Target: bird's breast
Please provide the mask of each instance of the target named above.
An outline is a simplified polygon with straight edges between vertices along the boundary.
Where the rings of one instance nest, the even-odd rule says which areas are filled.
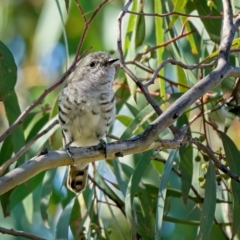
[[[104,138],[106,135],[113,120],[115,113],[115,108],[114,95],[112,91],[107,93],[106,92],[98,93],[98,96],[93,96],[89,97],[85,96],[85,102],[81,101],[80,105],[75,104],[75,108],[73,116],[72,124],[70,126],[70,131],[72,134],[74,139],[75,145],[80,146],[88,146],[98,144],[100,139]]]

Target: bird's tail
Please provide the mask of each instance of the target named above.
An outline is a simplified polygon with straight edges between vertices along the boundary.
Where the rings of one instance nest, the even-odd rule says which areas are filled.
[[[83,191],[86,188],[88,176],[88,164],[75,164],[77,165],[73,165],[69,166],[69,169],[67,183],[69,189],[75,193],[79,193]]]

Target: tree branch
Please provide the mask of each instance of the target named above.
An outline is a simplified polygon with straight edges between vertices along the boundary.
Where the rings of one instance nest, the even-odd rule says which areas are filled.
[[[47,125],[49,125],[42,131],[34,137],[24,146],[10,159],[3,163],[0,167],[0,177],[8,167],[15,162],[31,147],[33,143],[37,141],[40,137],[44,135],[57,124],[58,124],[58,119],[54,118],[56,119],[52,119]]]
[[[43,238],[36,236],[32,234],[21,231],[17,231],[12,229],[8,229],[1,227],[0,226],[0,231],[2,234],[6,234],[14,236],[19,236],[27,238],[33,240],[45,240],[47,239]]]
[[[179,98],[164,112],[151,124],[147,128],[140,136],[146,140],[145,145],[146,147],[151,144],[152,140],[156,138],[162,131],[175,122],[178,117],[184,113],[185,109],[190,106],[203,95],[211,89],[215,87],[220,84],[223,80],[225,78],[237,72],[234,68],[230,65],[228,60],[231,46],[234,36],[235,31],[235,27],[232,22],[232,11],[229,0],[224,0],[224,11],[222,32],[221,43],[219,49],[219,56],[217,61],[217,65],[216,69],[206,76]],[[122,63],[120,58],[120,65]],[[121,43],[119,41],[118,45]]]
[[[39,173],[45,170],[57,167],[75,164],[88,163],[103,159],[105,158],[105,153],[103,148],[100,144],[96,146],[79,148],[71,148],[71,152],[73,153],[75,161],[73,162],[65,151],[50,151],[43,155],[36,156],[18,167],[9,172],[5,175],[0,178],[0,195],[1,195],[15,187],[20,184],[26,181]],[[107,144],[107,158],[105,159],[111,160],[117,157],[136,153],[141,152],[152,149],[163,148],[171,148],[176,149],[180,147],[184,138],[186,128],[183,128],[182,132],[178,134],[174,140],[159,140],[154,142],[148,147],[143,148],[145,139],[137,135],[135,138],[123,141],[118,141],[111,143]]]

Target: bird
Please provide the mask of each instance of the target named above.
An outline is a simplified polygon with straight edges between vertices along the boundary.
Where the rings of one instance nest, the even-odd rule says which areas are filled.
[[[71,158],[74,159],[69,147],[83,147],[96,145],[102,142],[103,139],[106,135],[115,117],[115,95],[112,87],[115,76],[115,67],[113,63],[119,59],[117,58],[112,58],[107,52],[94,52],[89,54],[80,60],[73,74],[72,78],[64,87],[60,93],[58,100],[58,117],[66,150]],[[81,193],[87,186],[88,172],[88,163],[82,164],[74,164],[69,167],[67,181],[67,187],[73,192],[77,194]]]

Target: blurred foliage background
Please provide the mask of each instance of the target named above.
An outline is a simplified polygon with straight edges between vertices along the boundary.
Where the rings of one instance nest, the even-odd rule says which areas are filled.
[[[89,186],[79,198],[65,188],[66,167],[44,171],[23,184],[1,196],[0,227],[27,232],[46,239],[177,239],[181,240],[188,239],[226,239],[234,233],[239,238],[239,222],[237,216],[240,209],[236,203],[240,200],[231,190],[231,181],[211,164],[208,157],[200,152],[194,145],[188,145],[177,150],[150,151],[109,161],[102,161],[91,164]],[[0,135],[7,129],[27,106],[37,99],[44,91],[61,77],[73,59],[85,26],[83,17],[74,1],[32,0],[1,0],[0,5],[0,39],[4,44],[1,51],[7,46],[14,58],[17,68],[17,81],[15,86],[14,74],[10,76],[0,93]],[[129,9],[139,13],[168,13],[175,11],[182,14],[172,14],[160,17],[131,14],[126,14],[122,24],[123,37],[122,44],[126,64],[142,82],[149,81],[154,70],[163,60],[171,57],[187,64],[209,63],[216,58],[221,31],[222,5],[220,1],[206,1],[188,0],[182,1],[134,0]],[[239,114],[237,101],[231,105],[224,104],[234,90],[234,79],[224,79],[221,86],[217,87],[207,94],[178,119],[176,124],[179,128],[188,123],[193,116],[200,115],[191,124],[188,135],[196,138],[204,144],[207,144],[226,165],[226,157],[223,148],[227,146],[236,154],[232,159],[238,158],[239,136]],[[117,114],[111,133],[122,139],[126,139],[143,131],[157,116],[135,84],[122,70],[118,69],[114,85],[117,101]],[[0,164],[4,163],[21,149],[28,142],[56,119],[57,112],[56,107],[57,98],[62,86],[59,86],[46,96],[42,102],[29,113],[22,123],[1,143]],[[175,100],[211,71],[213,67],[190,70],[168,64],[160,72],[156,81],[149,89],[152,96],[164,110]],[[112,0],[102,6],[87,29],[81,52],[92,46],[92,51],[106,51],[117,57],[117,18],[124,5],[123,0]],[[4,172],[6,173],[36,155],[44,145],[50,150],[57,150],[62,148],[61,134],[58,125],[54,125],[46,134],[36,140],[22,156]],[[88,20],[97,8],[101,0],[79,0]],[[224,134],[224,145],[208,121],[214,122],[217,126],[231,137],[233,142]],[[235,66],[239,66],[239,57],[236,53],[231,56],[231,63]],[[27,238],[5,234],[0,237],[7,240]],[[167,128],[159,137],[167,139],[172,136]],[[208,18],[189,17],[188,15],[207,15],[211,13]],[[234,0],[234,11],[239,10],[240,4]],[[162,201],[158,199],[159,194],[166,194]],[[234,167],[233,172],[240,174],[238,167]],[[233,48],[240,48],[237,40]],[[6,81],[1,74],[1,82]],[[232,228],[233,218],[236,223]],[[203,227],[205,221],[208,226]],[[204,196],[206,205],[203,205]]]

